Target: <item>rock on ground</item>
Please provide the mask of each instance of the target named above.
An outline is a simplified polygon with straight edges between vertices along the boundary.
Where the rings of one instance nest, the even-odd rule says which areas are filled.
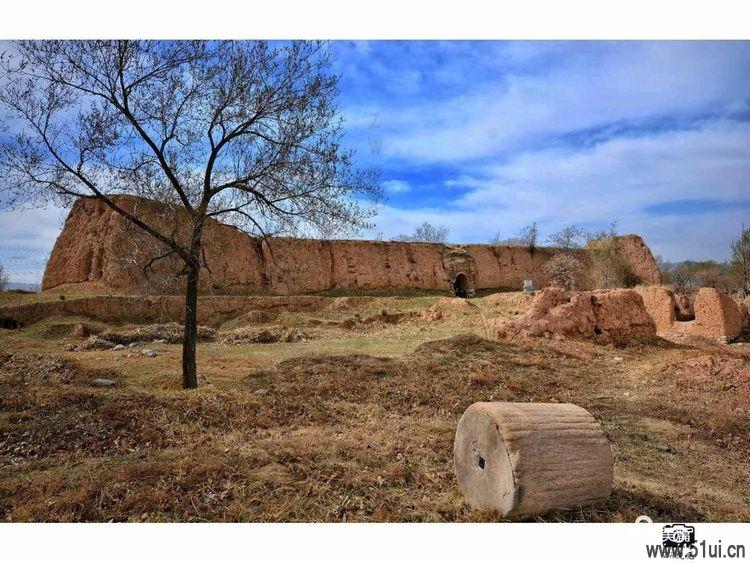
[[[102,387],[111,387],[116,385],[116,381],[108,379],[105,379],[100,378],[92,380],[92,385]]]

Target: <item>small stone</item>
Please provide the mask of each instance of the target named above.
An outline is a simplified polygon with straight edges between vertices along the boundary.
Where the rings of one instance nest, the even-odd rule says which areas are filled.
[[[118,345],[114,346],[112,350],[114,351],[118,351],[123,349],[126,347],[122,344],[116,344]]]
[[[143,355],[151,358],[156,357],[157,353],[150,349],[143,349],[142,352]]]
[[[167,343],[166,339],[154,339],[152,343],[155,344],[165,344]]]
[[[128,344],[128,348],[133,348],[137,346],[139,344],[136,342],[130,342],[132,343]]]
[[[69,343],[65,345],[64,348],[66,351],[74,351],[77,349],[75,345],[71,343]]]
[[[259,395],[268,395],[269,391],[266,389],[259,389],[255,391],[254,394]]]
[[[623,395],[624,397],[628,397],[630,396],[630,392],[624,392]]]
[[[614,362],[623,362],[624,360],[624,358],[622,357],[615,357],[613,358]]]
[[[111,387],[116,385],[116,381],[107,379],[96,379],[92,381],[93,386],[106,387]]]
[[[673,453],[674,451],[669,445],[665,445],[661,444],[656,446],[656,449],[661,452],[666,453]]]

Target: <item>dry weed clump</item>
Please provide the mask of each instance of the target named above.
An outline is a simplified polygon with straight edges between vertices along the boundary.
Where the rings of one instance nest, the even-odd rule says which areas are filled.
[[[241,327],[236,329],[220,333],[219,342],[223,344],[271,343],[283,342],[290,343],[305,341],[312,339],[311,335],[298,329],[283,327],[255,328],[245,327]]]
[[[0,381],[6,385],[23,384],[21,385],[59,383],[66,384],[83,382],[98,378],[107,378],[116,373],[111,370],[85,368],[70,358],[59,358],[34,354],[0,353]]]
[[[163,324],[154,324],[145,326],[141,326],[131,330],[120,331],[110,330],[102,332],[99,336],[104,339],[119,344],[126,344],[142,342],[150,342],[156,340],[163,340],[167,343],[174,344],[182,344],[184,336],[184,326],[177,323],[167,323]],[[198,341],[207,342],[213,341],[216,337],[216,331],[210,327],[198,326]]]
[[[659,378],[644,391],[649,414],[656,415],[681,423],[688,424],[705,438],[717,440],[719,444],[729,442],[735,446],[745,448],[750,454],[750,356],[717,347],[713,351],[692,353],[688,358],[677,358],[658,367]],[[677,390],[670,390],[674,386]]]

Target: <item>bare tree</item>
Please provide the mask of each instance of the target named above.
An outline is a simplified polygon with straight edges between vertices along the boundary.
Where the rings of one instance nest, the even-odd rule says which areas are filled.
[[[738,277],[729,265],[725,263],[716,263],[711,261],[695,271],[694,278],[699,287],[711,287],[728,293],[735,289],[739,284]]]
[[[6,276],[4,268],[2,264],[0,264],[0,291],[4,291],[5,290],[8,283],[7,274]]]
[[[654,257],[657,266],[664,279],[667,275],[672,266],[671,263],[664,259],[664,258],[660,253]]]
[[[534,251],[537,245],[538,235],[538,228],[536,222],[534,222],[522,228],[516,237],[503,238],[500,230],[498,231],[489,239],[489,244],[494,245],[523,246],[527,248],[530,252]]]
[[[750,228],[745,228],[743,224],[741,233],[738,239],[732,241],[731,246],[732,253],[731,260],[731,267],[738,277],[741,285],[741,292],[743,296],[747,296],[750,285]]]
[[[449,231],[447,227],[441,225],[435,226],[427,222],[423,222],[422,224],[416,227],[414,234],[410,235],[403,234],[396,237],[392,240],[403,242],[420,242],[443,243],[446,241]]]
[[[533,252],[537,245],[538,234],[538,230],[536,222],[533,223],[524,227],[520,232],[518,238],[519,243],[523,246],[527,247],[530,252]]]
[[[569,250],[581,247],[582,243],[586,238],[586,232],[578,226],[570,225],[563,228],[559,231],[549,236],[547,240],[551,245],[564,250]]]
[[[0,144],[0,165],[5,176],[3,185],[16,205],[43,204],[54,198],[68,204],[75,198],[96,198],[161,244],[162,251],[153,260],[178,257],[185,290],[185,327],[182,367],[184,388],[197,388],[196,351],[199,272],[204,265],[202,239],[208,218],[220,218],[261,236],[272,230],[312,229],[324,235],[367,227],[370,213],[351,196],[358,194],[379,195],[375,176],[355,168],[352,153],[341,147],[342,122],[335,104],[338,77],[332,74],[328,46],[319,42],[295,42],[272,45],[265,42],[147,41],[21,41],[3,55],[0,101],[9,111],[13,130]],[[117,204],[116,193],[128,193],[159,201],[178,218],[180,228],[159,224]]]
[[[685,268],[677,268],[670,273],[669,282],[675,294],[685,295],[692,292],[696,283],[694,279]]]
[[[488,242],[488,244],[493,245],[500,245],[504,243],[504,238],[503,240],[502,232],[498,230],[495,234],[491,236]]]

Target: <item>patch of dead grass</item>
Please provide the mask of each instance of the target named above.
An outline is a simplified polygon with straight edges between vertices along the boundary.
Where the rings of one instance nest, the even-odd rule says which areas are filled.
[[[543,516],[542,521],[632,521],[642,513],[662,521],[748,521],[750,517],[747,354],[724,346],[690,348],[659,342],[616,344],[541,338],[502,342],[468,333],[481,330],[480,317],[525,305],[513,295],[429,321],[416,317],[397,324],[370,323],[366,334],[352,334],[339,327],[318,326],[313,342],[227,345],[216,342],[199,346],[201,380],[211,382],[193,393],[179,390],[179,346],[160,345],[158,358],[126,357],[126,352],[80,352],[74,359],[52,357],[60,341],[38,342],[30,331],[1,337],[0,342],[36,352],[0,356],[0,519],[18,521],[494,521],[497,514],[467,509],[451,469],[453,440],[457,420],[470,403],[482,400],[573,402],[587,408],[602,423],[615,452],[615,490],[607,503]],[[333,307],[296,316],[294,328],[314,314],[337,322],[355,313],[377,315],[386,305],[389,311],[421,311],[434,305],[435,297],[352,299]],[[90,387],[98,369],[119,358],[116,388]]]

